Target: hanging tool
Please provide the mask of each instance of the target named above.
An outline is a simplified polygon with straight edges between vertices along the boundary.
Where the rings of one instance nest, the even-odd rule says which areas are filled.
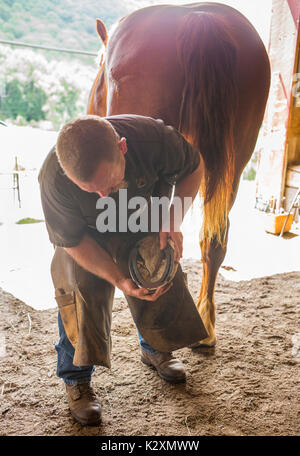
[[[299,204],[298,201],[297,201],[300,195],[300,187],[298,187],[298,189],[292,202],[289,210],[286,216],[286,217],[285,221],[281,230],[280,237],[282,237],[285,228],[288,220],[289,216],[294,208],[299,208]]]

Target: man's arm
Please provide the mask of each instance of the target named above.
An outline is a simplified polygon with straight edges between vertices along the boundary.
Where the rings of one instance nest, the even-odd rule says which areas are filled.
[[[154,301],[162,294],[169,290],[170,286],[163,288],[159,288],[153,295],[149,294],[149,290],[142,288],[138,288],[133,281],[125,276],[111,257],[94,239],[87,235],[85,235],[79,244],[73,247],[65,248],[66,252],[83,268],[101,278],[109,282],[118,288],[126,294],[131,296],[150,301]]]

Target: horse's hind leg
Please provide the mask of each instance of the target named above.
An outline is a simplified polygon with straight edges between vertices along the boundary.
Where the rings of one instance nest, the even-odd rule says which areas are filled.
[[[216,309],[214,299],[214,292],[217,274],[226,254],[226,248],[228,239],[229,219],[228,221],[225,242],[223,246],[215,238],[210,241],[205,239],[200,242],[200,246],[202,254],[203,272],[200,294],[197,304],[197,307],[209,336],[209,337],[194,344],[190,347],[195,347],[208,346],[212,347],[216,344],[215,325],[215,317]]]

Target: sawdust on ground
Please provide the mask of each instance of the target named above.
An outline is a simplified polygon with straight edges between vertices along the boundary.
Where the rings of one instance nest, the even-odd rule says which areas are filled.
[[[56,356],[54,345],[57,338],[56,309],[42,311],[34,310],[4,291],[0,289],[0,309],[2,317],[0,324],[0,435],[36,435],[103,436],[158,435],[162,436],[241,435],[300,435],[300,383],[299,378],[300,344],[299,314],[300,308],[300,272],[292,272],[268,277],[240,282],[227,281],[219,275],[216,287],[217,321],[216,328],[218,340],[215,349],[177,350],[176,355],[184,362],[187,373],[187,382],[183,385],[171,385],[160,379],[154,371],[140,362],[136,331],[124,298],[116,299],[114,304],[112,333],[113,343],[112,370],[97,367],[93,379],[93,384],[103,406],[103,424],[96,427],[83,427],[74,421],[69,412],[61,380],[56,377]],[[201,262],[193,260],[183,260],[183,269],[187,272],[190,290],[196,300],[201,280]]]

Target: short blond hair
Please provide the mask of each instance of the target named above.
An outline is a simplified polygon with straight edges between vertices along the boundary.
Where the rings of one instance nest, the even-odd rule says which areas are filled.
[[[59,133],[56,145],[56,153],[60,164],[64,171],[69,173],[75,178],[83,182],[87,182],[91,179],[99,164],[105,161],[112,162],[116,161],[119,156],[119,151],[118,142],[120,138],[116,131],[106,119],[95,115],[85,115],[72,120],[63,126]]]

